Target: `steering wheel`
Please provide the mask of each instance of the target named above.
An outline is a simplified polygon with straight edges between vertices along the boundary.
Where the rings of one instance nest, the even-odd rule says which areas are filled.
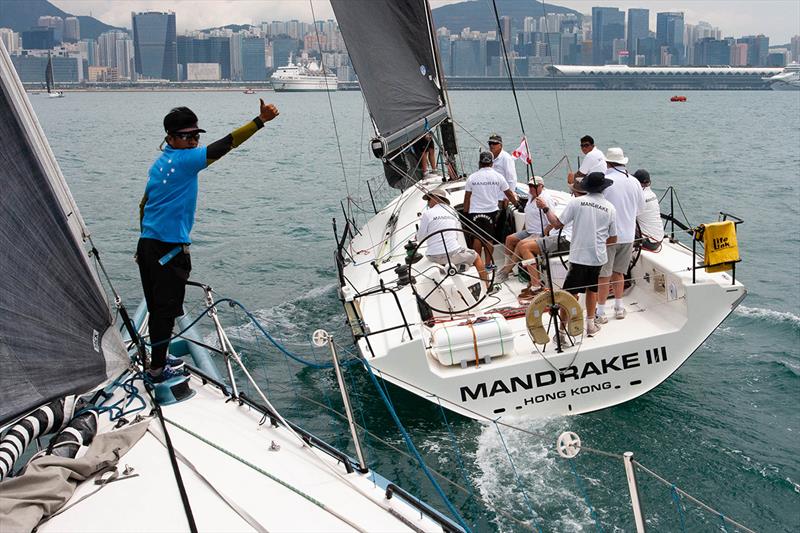
[[[432,310],[444,314],[460,314],[470,310],[477,306],[488,296],[488,292],[482,288],[483,280],[478,276],[459,271],[458,265],[453,264],[443,238],[442,238],[447,258],[447,265],[434,264],[445,267],[445,274],[442,279],[435,283],[433,288],[424,295],[419,292],[415,283],[411,284],[414,294]],[[482,297],[476,299],[474,304],[470,305],[464,300],[466,307],[455,309],[451,308],[446,310],[437,308],[433,306],[428,302],[428,298],[448,279],[456,276],[462,276],[476,280],[480,283]],[[427,241],[433,237],[449,232],[458,232],[464,234],[466,239],[470,237],[465,230],[458,228],[447,228],[432,233],[427,236],[418,243],[411,254],[412,257],[417,254],[421,246]],[[494,269],[489,280],[489,288],[493,284],[495,276]],[[483,238],[477,237],[485,247],[486,243]]]

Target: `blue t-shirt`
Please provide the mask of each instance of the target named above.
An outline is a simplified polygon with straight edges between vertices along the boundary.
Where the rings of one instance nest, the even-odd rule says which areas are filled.
[[[191,243],[190,234],[194,221],[198,189],[198,173],[206,167],[206,146],[190,149],[175,149],[167,144],[161,155],[150,168],[145,194],[147,199],[144,210],[141,237],[154,239],[169,243]]]

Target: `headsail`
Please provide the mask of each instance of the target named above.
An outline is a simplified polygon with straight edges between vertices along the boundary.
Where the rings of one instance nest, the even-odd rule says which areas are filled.
[[[390,156],[419,137],[427,130],[435,127],[447,118],[446,102],[437,58],[435,37],[426,0],[331,0],[332,5],[369,110],[376,133],[386,143],[382,151],[385,156]]]
[[[91,389],[126,364],[126,352],[112,319],[103,290],[91,267],[81,239],[88,233],[4,46],[0,43],[0,156],[0,181],[4,185],[0,197],[0,425],[29,410],[54,398]]]

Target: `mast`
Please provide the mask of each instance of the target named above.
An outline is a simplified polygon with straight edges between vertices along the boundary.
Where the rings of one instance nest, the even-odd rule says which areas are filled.
[[[51,54],[48,50],[48,62],[46,68],[45,76],[46,80],[46,86],[48,94],[51,93],[51,89],[54,88],[54,82],[52,60]]]

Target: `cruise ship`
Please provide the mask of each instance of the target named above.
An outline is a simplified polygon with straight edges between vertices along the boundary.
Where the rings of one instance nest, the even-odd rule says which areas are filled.
[[[275,92],[325,91],[336,91],[338,86],[337,78],[334,74],[326,73],[313,61],[306,66],[294,64],[290,55],[288,64],[277,69],[270,79]]]
[[[763,80],[768,82],[773,90],[800,90],[800,63],[794,62],[784,68],[783,72],[771,77],[765,78]]]

